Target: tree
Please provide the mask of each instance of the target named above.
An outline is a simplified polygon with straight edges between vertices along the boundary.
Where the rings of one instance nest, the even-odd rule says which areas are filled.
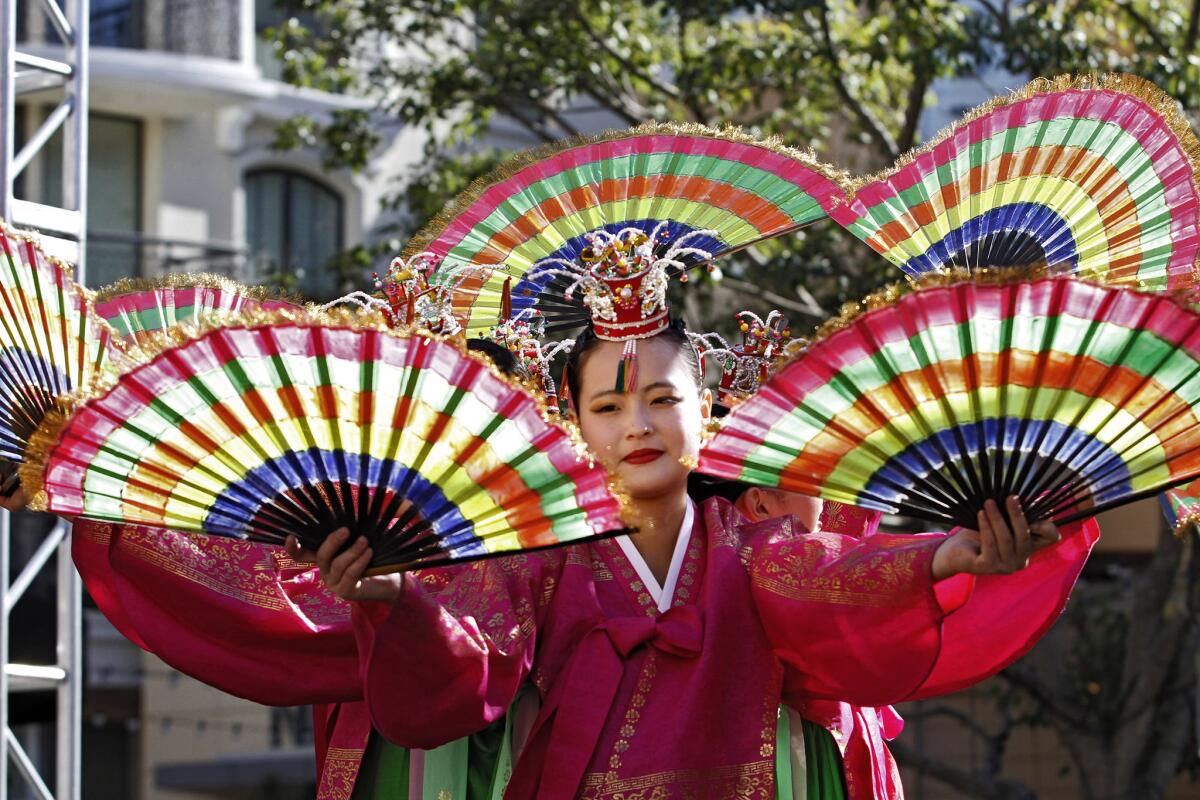
[[[922,708],[917,715],[953,718],[983,748],[982,768],[970,770],[919,751],[901,739],[892,748],[902,762],[972,796],[997,800],[1022,800],[1035,796],[1026,784],[1003,776],[1005,749],[1018,728],[1038,726],[1052,728],[1070,755],[1082,798],[1089,800],[1139,800],[1163,797],[1169,783],[1180,771],[1200,775],[1200,742],[1197,738],[1197,654],[1200,641],[1200,540],[1191,529],[1184,540],[1163,531],[1150,561],[1138,567],[1113,567],[1108,575],[1079,581],[1063,618],[1027,656],[1000,674],[995,697],[999,722],[988,727],[947,704],[937,703]]]
[[[1115,71],[1132,73],[1151,80],[1189,109],[1200,109],[1200,55],[1196,49],[1200,36],[1200,3],[1195,0],[1031,0],[1027,2],[980,0],[981,12],[972,25],[983,39],[1001,44],[999,62],[1018,74],[1042,75],[1057,72]]]
[[[984,50],[966,29],[971,12],[955,2],[874,3],[865,22],[853,5],[839,2],[699,3],[683,0],[643,3],[632,0],[501,0],[392,2],[388,0],[291,0],[290,7],[318,15],[326,34],[292,20],[274,32],[287,79],[302,85],[365,94],[377,102],[372,112],[341,112],[326,126],[296,118],[281,131],[280,145],[321,144],[330,165],[362,167],[375,140],[370,130],[382,116],[429,132],[428,159],[423,172],[408,176],[395,202],[410,213],[401,234],[411,233],[458,189],[495,164],[504,153],[463,154],[499,115],[524,129],[534,142],[548,142],[583,133],[577,121],[581,109],[599,109],[622,125],[667,119],[715,124],[732,121],[761,133],[822,149],[833,140],[849,166],[864,170],[880,169],[917,141],[921,115],[930,101],[929,87],[937,78],[971,72]],[[770,287],[793,313],[820,320],[839,303],[879,285],[891,272],[875,255],[826,226],[748,253],[756,285]],[[381,46],[383,35],[399,46]],[[753,287],[732,281],[744,293]]]
[[[970,4],[945,0],[761,0],[536,0],[275,0],[280,5],[318,23],[306,26],[295,18],[271,32],[288,80],[299,85],[356,93],[374,100],[372,111],[339,111],[325,124],[298,117],[280,128],[279,146],[320,145],[330,166],[364,167],[382,119],[419,127],[429,133],[425,165],[403,179],[392,204],[406,213],[389,243],[409,236],[473,179],[485,173],[508,153],[477,150],[480,135],[500,116],[523,129],[532,142],[549,142],[581,133],[580,111],[600,111],[624,126],[654,119],[736,124],[818,150],[828,160],[860,174],[883,168],[919,142],[921,117],[935,99],[930,88],[941,78],[977,75],[991,63],[1029,75],[1069,71],[1122,70],[1148,77],[1198,107],[1200,60],[1194,52],[1200,20],[1200,2],[1179,0],[1076,0],[985,0]],[[837,306],[896,276],[873,252],[828,225],[816,225],[794,236],[758,247],[726,265],[726,288],[755,300],[759,286],[804,324],[825,318]],[[361,251],[342,263],[352,267],[370,259]],[[752,267],[753,283],[737,279]]]

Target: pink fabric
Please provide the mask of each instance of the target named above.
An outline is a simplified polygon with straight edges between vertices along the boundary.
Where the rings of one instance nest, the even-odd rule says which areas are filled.
[[[318,800],[348,800],[371,729],[359,682],[349,605],[326,591],[314,571],[290,563],[279,549],[186,534],[78,520],[72,528],[72,557],[91,596],[109,621],[128,639],[184,673],[230,693],[260,703],[280,705],[314,704],[314,734],[318,776]]]
[[[675,796],[703,790],[713,796],[773,797],[776,712],[784,682],[813,696],[815,690],[873,706],[914,692],[937,658],[941,612],[929,581],[930,560],[942,537],[871,537],[860,541],[833,534],[799,534],[786,519],[747,526],[725,501],[711,500],[693,532],[673,609],[661,616],[619,548],[610,541],[470,565],[440,593],[429,592],[415,582],[406,583],[403,599],[391,608],[366,608],[355,614],[367,701],[376,730],[401,745],[428,748],[476,731],[508,707],[523,679],[532,678],[545,703],[507,791],[507,798],[611,797],[634,786]],[[827,655],[848,630],[858,643],[850,654]],[[802,654],[814,641],[826,660]],[[847,664],[869,651],[867,668]]]
[[[1024,653],[1056,618],[1098,532],[1091,522],[1034,558],[1029,569],[1015,575],[945,581],[930,587],[927,563],[938,537],[801,535],[777,521],[747,527],[723,501],[707,503],[683,571],[676,605],[689,609],[655,621],[655,605],[612,542],[436,570],[406,578],[404,598],[394,607],[366,604],[353,608],[327,593],[313,572],[290,563],[272,548],[166,532],[79,522],[73,537],[73,555],[93,598],[121,633],[184,672],[259,703],[330,703],[314,707],[321,800],[347,800],[374,720],[386,736],[401,743],[432,747],[472,732],[505,711],[522,680],[532,679],[545,701],[519,768],[523,780],[548,778],[554,788],[577,779],[578,764],[544,769],[553,733],[581,713],[595,726],[598,712],[566,687],[609,681],[619,672],[613,703],[606,704],[596,747],[588,756],[581,794],[598,797],[609,780],[647,780],[681,763],[675,787],[739,775],[758,797],[773,793],[773,763],[774,709],[780,698],[832,732],[843,752],[852,799],[901,796],[895,765],[882,742],[898,733],[903,721],[882,703],[952,691],[988,676]],[[642,679],[651,681],[633,737],[621,736]],[[676,744],[677,723],[697,734]],[[611,769],[616,746],[625,738],[622,760]],[[709,759],[712,743],[719,743],[719,761]],[[372,703],[360,702],[364,680]]]
[[[1093,520],[1065,527],[1061,542],[1034,555],[1028,568],[1009,576],[955,576],[935,584],[935,597],[946,614],[942,626],[942,643],[933,668],[907,700],[928,698],[964,688],[997,673],[1026,653],[1056,621],[1085,562],[1099,536],[1099,527]],[[903,729],[903,719],[892,707],[862,708],[839,702],[807,699],[800,690],[791,695],[785,686],[785,699],[808,719],[830,730],[842,751],[850,800],[903,797],[897,765],[883,741],[894,739]]]
[[[877,533],[882,514],[877,512],[842,503],[824,500],[818,525],[820,532],[835,533],[861,538],[870,536]]]
[[[1064,526],[1060,543],[1033,554],[1028,567],[1012,575],[991,575],[975,577],[970,599],[947,617],[943,626],[944,645],[935,666],[909,700],[926,698],[958,691],[993,675],[1028,652],[1059,617],[1088,556],[1100,535],[1100,529],[1094,519]]]

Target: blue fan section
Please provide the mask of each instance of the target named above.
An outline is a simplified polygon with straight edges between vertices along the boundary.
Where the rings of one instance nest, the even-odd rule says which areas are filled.
[[[1028,502],[1036,499],[1025,495],[1023,489],[1034,477],[1034,472],[1058,475],[1049,490],[1079,479],[1091,489],[1097,477],[1105,488],[1092,497],[1096,504],[1132,493],[1129,471],[1122,457],[1091,435],[1056,421],[1041,421],[1007,418],[1003,421],[992,419],[940,431],[930,438],[910,446],[890,459],[872,475],[863,493],[894,505],[912,501],[915,491],[934,493],[939,483],[930,476],[930,464],[941,473],[948,453],[959,474],[973,473],[979,476],[996,474],[995,453],[1002,452],[1004,461],[1001,475],[1007,475],[1014,459],[1022,464],[1011,478],[1012,486],[996,487],[1001,498],[1010,494],[1022,495]],[[977,510],[984,497],[974,497],[969,482],[960,488],[962,504]],[[981,453],[986,452],[987,471]],[[1037,454],[1029,455],[1036,445]]]
[[[339,517],[327,533],[346,524],[353,530],[360,525],[369,525],[370,521],[354,519],[359,511],[352,507],[348,519],[337,513],[337,500],[323,497],[330,478],[337,485],[337,476],[344,476],[346,485],[365,488],[370,496],[389,491],[403,497],[416,507],[421,518],[430,523],[442,550],[456,558],[487,554],[486,548],[474,534],[473,525],[445,495],[438,486],[424,478],[416,471],[394,461],[339,451],[329,451],[313,448],[272,459],[249,471],[240,481],[230,484],[216,499],[203,524],[204,530],[218,535],[244,537],[252,533],[251,524],[265,509],[275,508],[282,517],[296,517],[295,504],[307,488],[309,496],[321,497],[326,514]],[[321,525],[321,519],[314,517],[307,521],[314,526]]]
[[[990,210],[967,221],[931,247],[928,251],[907,261],[901,268],[910,275],[918,275],[951,266],[973,247],[987,240],[987,251],[991,253],[990,263],[980,264],[975,256],[969,257],[969,266],[1020,266],[1044,258],[1050,265],[1063,265],[1064,271],[1073,271],[1078,259],[1073,233],[1069,225],[1053,210],[1037,203],[1014,203]],[[1028,242],[1034,244],[1034,248],[1027,247]]]
[[[514,312],[535,306],[538,297],[552,278],[544,273],[531,276],[532,269],[513,286],[512,299]],[[546,258],[559,258],[571,261],[577,261],[582,251],[586,248],[588,231],[569,240],[552,253]],[[661,221],[657,219],[643,219],[609,223],[601,229],[614,233],[626,228],[639,228],[649,235]],[[688,245],[699,247],[716,256],[729,248],[719,239],[711,236],[696,236]],[[683,223],[671,222],[667,228],[670,242],[699,229]]]
[[[67,375],[58,367],[39,355],[22,350],[0,349],[0,458],[19,460],[23,458],[23,450],[37,423],[41,421],[53,397],[71,390],[73,385]]]

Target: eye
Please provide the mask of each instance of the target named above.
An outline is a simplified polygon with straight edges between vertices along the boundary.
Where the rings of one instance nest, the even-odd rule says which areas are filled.
[[[610,413],[617,410],[617,405],[612,403],[608,403],[592,408],[592,413],[597,414]]]
[[[671,395],[664,395],[652,400],[652,405],[662,404],[671,405],[675,405],[681,402],[681,398]]]

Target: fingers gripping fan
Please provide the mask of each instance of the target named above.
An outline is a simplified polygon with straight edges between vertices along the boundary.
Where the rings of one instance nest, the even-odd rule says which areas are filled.
[[[452,343],[417,334],[399,335],[372,328],[285,323],[224,326],[169,350],[121,377],[112,390],[83,404],[58,430],[44,430],[49,442],[41,469],[46,509],[101,520],[166,527],[275,544],[295,533],[304,547],[318,548],[325,536],[342,525],[367,538],[374,552],[374,572],[412,569],[559,544],[622,528],[604,470],[582,458],[567,431],[543,418],[537,400]]]
[[[30,437],[58,398],[88,386],[100,372],[121,356],[111,349],[112,333],[92,311],[90,298],[71,278],[66,268],[50,259],[30,237],[16,233],[0,223],[0,408],[0,494],[11,494],[17,486],[17,467],[27,458]]]
[[[221,276],[200,273],[174,275],[156,281],[124,280],[99,290],[96,296],[96,311],[124,340],[137,344],[154,344],[159,333],[181,324],[196,323],[206,314],[223,313],[231,314],[264,310],[287,310],[298,312],[303,310],[300,306],[282,299],[272,298],[260,289],[253,289]]]
[[[1194,285],[1200,234],[1200,206],[1196,178],[1200,147],[1176,102],[1150,83],[1127,74],[1034,81],[1020,91],[970,112],[960,123],[880,177],[860,184],[849,201],[830,212],[833,218],[911,276],[954,267],[1003,264],[1013,266],[1045,261],[1056,270],[1103,282],[1157,288],[1179,288]]]
[[[930,285],[906,295],[873,298],[871,310],[850,321],[834,321],[831,333],[812,344],[725,419],[719,433],[701,450],[700,470],[709,474],[792,490],[858,506],[974,528],[984,500],[1019,495],[1030,519],[1070,521],[1156,493],[1200,475],[1200,317],[1168,296],[1056,277],[1024,282]]]
[[[587,234],[601,229],[611,234],[634,227],[650,235],[660,222],[669,222],[669,241],[700,231],[712,231],[715,235],[692,239],[691,245],[719,257],[767,238],[785,234],[824,217],[836,199],[842,198],[842,176],[801,151],[772,142],[757,141],[733,128],[719,130],[696,126],[651,124],[582,141],[571,141],[517,156],[456,199],[451,209],[414,238],[407,252],[427,251],[444,260],[444,268],[469,264],[477,269],[456,291],[456,311],[469,332],[493,326],[502,307],[504,282],[511,282],[512,310],[516,314],[534,305],[546,318],[547,333],[581,327],[588,317],[581,303],[565,300],[563,278],[527,276],[537,262],[552,258],[575,263],[588,245]],[[494,271],[480,271],[479,266],[496,266]]]

